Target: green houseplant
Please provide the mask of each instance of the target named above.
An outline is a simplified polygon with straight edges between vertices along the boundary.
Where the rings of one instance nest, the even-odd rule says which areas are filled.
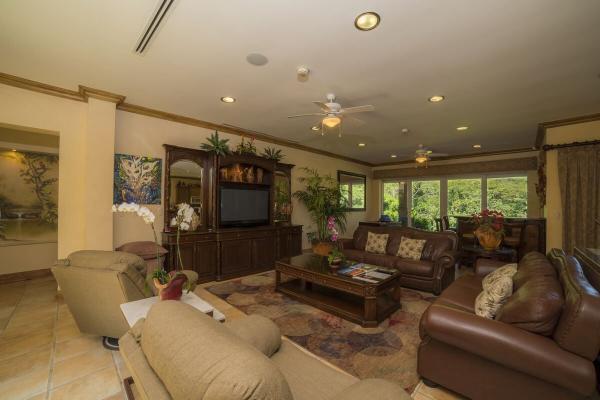
[[[337,231],[330,229],[334,224],[338,226],[340,231],[344,232],[346,228],[346,219],[347,201],[340,191],[339,183],[329,175],[320,175],[316,169],[304,168],[300,169],[305,173],[305,176],[299,177],[298,181],[306,187],[302,190],[294,191],[294,196],[302,203],[306,206],[316,226],[316,231],[308,234],[309,239],[312,243],[314,252],[323,255],[328,255],[333,247],[333,243],[337,240]]]
[[[275,160],[276,162],[280,162],[284,157],[281,149],[277,149],[273,147],[266,147],[261,154],[262,157],[272,160]]]
[[[240,154],[241,155],[256,155],[257,151],[256,147],[254,143],[255,138],[249,138],[247,141],[245,136],[242,136],[241,142],[237,145],[236,149],[236,153]]]
[[[201,144],[200,148],[205,151],[214,152],[216,155],[221,156],[226,155],[231,153],[228,143],[230,139],[220,139],[217,131],[216,131],[207,139],[207,143]]]

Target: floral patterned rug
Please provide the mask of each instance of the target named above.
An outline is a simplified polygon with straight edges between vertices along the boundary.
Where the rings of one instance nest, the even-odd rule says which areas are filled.
[[[410,393],[420,380],[416,371],[417,351],[420,341],[418,329],[420,317],[435,297],[431,294],[403,288],[401,299],[402,307],[376,328],[363,328],[353,323],[292,299],[274,291],[274,272],[269,272],[213,285],[206,289],[247,314],[260,314],[273,320],[280,328],[283,334],[298,344],[351,374],[360,378],[383,378],[398,382]]]

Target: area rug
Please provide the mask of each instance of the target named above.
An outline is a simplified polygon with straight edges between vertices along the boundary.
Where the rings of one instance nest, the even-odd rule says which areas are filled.
[[[410,394],[419,381],[416,369],[417,359],[417,351],[420,341],[418,329],[420,317],[435,298],[431,294],[403,288],[401,298],[402,307],[376,328],[365,328],[353,323],[292,299],[274,291],[274,272],[269,272],[213,285],[206,289],[247,314],[258,314],[270,318],[279,326],[283,334],[296,343],[358,378],[382,378],[399,382]]]

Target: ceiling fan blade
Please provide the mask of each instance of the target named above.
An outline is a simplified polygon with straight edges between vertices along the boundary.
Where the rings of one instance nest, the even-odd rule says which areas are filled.
[[[351,116],[344,116],[342,120],[342,123],[345,123],[349,125],[358,127],[362,126],[366,124],[366,122],[358,118]]]
[[[320,101],[313,101],[313,105],[314,104],[320,107],[323,112],[327,113],[331,112],[331,109],[324,103]]]
[[[308,114],[303,114],[288,116],[287,118],[307,117],[308,116],[323,116],[327,114],[319,113],[310,113]]]
[[[433,152],[435,153],[430,153],[427,155],[434,157],[445,157],[450,155],[446,153],[441,153]]]
[[[342,114],[348,114],[364,112],[374,111],[375,107],[371,105],[362,105],[364,106],[360,106],[345,108],[341,109],[340,112]]]

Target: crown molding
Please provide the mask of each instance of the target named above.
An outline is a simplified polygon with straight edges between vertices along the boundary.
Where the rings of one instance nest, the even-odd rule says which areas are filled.
[[[431,158],[430,162],[450,160],[491,156],[512,154],[525,153],[535,151],[537,150],[534,148],[518,148],[516,149],[512,149],[496,151],[487,152],[471,153],[449,156]],[[374,167],[378,167],[398,165],[415,164],[415,159],[409,159],[407,160],[398,161],[392,162],[388,162],[374,165]]]
[[[587,115],[558,120],[543,122],[537,125],[538,127],[535,144],[536,148],[540,149],[544,143],[546,132],[547,129],[552,128],[569,125],[588,122],[596,121],[600,120],[600,113],[593,114]]]
[[[121,95],[110,92],[105,91],[98,89],[87,87],[88,86],[79,85],[79,92],[86,102],[87,102],[89,98],[93,98],[98,99],[103,101],[112,102],[118,105],[125,101],[126,96]]]
[[[86,102],[86,98],[79,92],[31,80],[23,78],[0,72],[0,83],[24,89],[59,97],[66,98],[72,100]]]

